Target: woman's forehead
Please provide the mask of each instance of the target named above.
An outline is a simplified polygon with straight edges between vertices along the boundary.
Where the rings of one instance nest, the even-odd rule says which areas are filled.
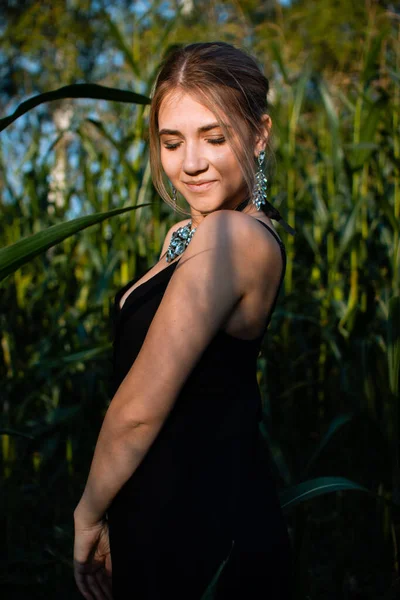
[[[161,103],[158,116],[158,122],[159,130],[166,128],[171,129],[178,129],[181,127],[187,127],[187,129],[199,129],[199,133],[206,132],[211,124],[213,128],[220,127],[221,121],[228,129],[232,127],[231,121],[225,113],[218,110],[214,112],[202,103],[200,99],[189,93],[181,90],[169,92],[164,98]]]
[[[180,111],[186,105],[189,109],[193,109],[198,112],[213,115],[213,113],[200,101],[192,95],[182,90],[173,90],[165,96],[160,105],[159,116],[169,114],[176,111]]]

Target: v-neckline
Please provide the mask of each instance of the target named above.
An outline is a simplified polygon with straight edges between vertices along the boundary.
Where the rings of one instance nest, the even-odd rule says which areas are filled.
[[[129,300],[130,300],[137,290],[141,289],[144,286],[158,277],[162,273],[169,270],[169,268],[178,264],[181,259],[180,257],[178,260],[169,264],[165,267],[156,273],[151,277],[136,287],[133,288],[126,298],[121,308],[120,304],[122,297],[129,287],[135,283],[138,278],[135,278],[126,284],[122,289],[118,295],[116,301],[119,314],[123,310]],[[275,231],[267,224],[260,220],[254,217],[256,221],[258,221],[264,225],[273,235],[283,251],[285,250],[284,244],[277,235]],[[154,265],[146,272],[149,272],[156,265]]]
[[[155,279],[161,274],[169,270],[173,266],[179,263],[180,257],[178,260],[169,264],[165,267],[156,273],[151,277],[136,287],[133,288],[126,298],[122,306],[120,305],[122,297],[129,288],[129,286],[133,285],[138,278],[135,278],[129,282],[121,289],[122,294],[118,294],[117,300],[117,304],[118,312],[121,312],[123,310],[127,303],[137,291],[147,284]],[[150,271],[155,265],[148,270]],[[143,275],[141,278],[145,277]]]

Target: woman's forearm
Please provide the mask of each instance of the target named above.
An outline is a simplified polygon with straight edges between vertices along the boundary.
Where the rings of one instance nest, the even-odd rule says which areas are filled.
[[[97,441],[87,482],[82,496],[74,512],[75,519],[86,524],[96,523],[102,519],[113,499],[124,484],[134,472],[141,462],[160,431],[163,423],[151,424],[135,424],[118,421],[113,412],[111,404],[103,422]]]

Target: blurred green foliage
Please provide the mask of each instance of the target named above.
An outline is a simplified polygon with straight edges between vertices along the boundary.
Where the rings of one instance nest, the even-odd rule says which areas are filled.
[[[242,46],[256,56],[272,85],[270,99],[276,162],[270,161],[270,198],[297,233],[294,238],[280,231],[288,256],[285,284],[260,355],[258,377],[263,396],[262,438],[270,450],[283,504],[293,504],[287,516],[296,556],[296,599],[395,598],[399,572],[400,497],[399,412],[400,316],[399,286],[400,160],[400,19],[389,1],[301,0],[284,7],[278,2],[152,2],[142,14],[132,9],[135,3],[119,0],[110,11],[102,1],[47,3],[28,0],[17,8],[9,2],[1,38],[0,66],[5,74],[0,89],[6,108],[2,117],[10,116],[26,98],[84,82],[148,96],[161,56],[176,44],[219,39]],[[112,303],[117,289],[156,263],[167,230],[178,219],[155,194],[149,169],[146,104],[133,104],[128,100],[79,100],[60,94],[57,100],[40,104],[7,126],[0,140],[0,268],[9,268],[0,286],[0,396],[1,518],[3,535],[0,586],[5,598],[79,598],[72,576],[73,511],[84,486],[101,422],[111,398]],[[75,217],[87,219],[66,237],[59,232]],[[335,494],[315,495],[327,483],[338,486]],[[356,484],[371,493],[344,491]],[[38,241],[47,246],[30,256]],[[295,494],[304,494],[302,503],[292,501]],[[48,238],[53,226],[59,238]]]

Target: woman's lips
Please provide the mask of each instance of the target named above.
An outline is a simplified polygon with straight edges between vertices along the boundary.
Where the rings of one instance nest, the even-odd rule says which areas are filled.
[[[208,190],[215,182],[216,181],[212,181],[205,183],[198,185],[200,184],[191,184],[185,183],[185,184],[189,190],[197,192]]]

